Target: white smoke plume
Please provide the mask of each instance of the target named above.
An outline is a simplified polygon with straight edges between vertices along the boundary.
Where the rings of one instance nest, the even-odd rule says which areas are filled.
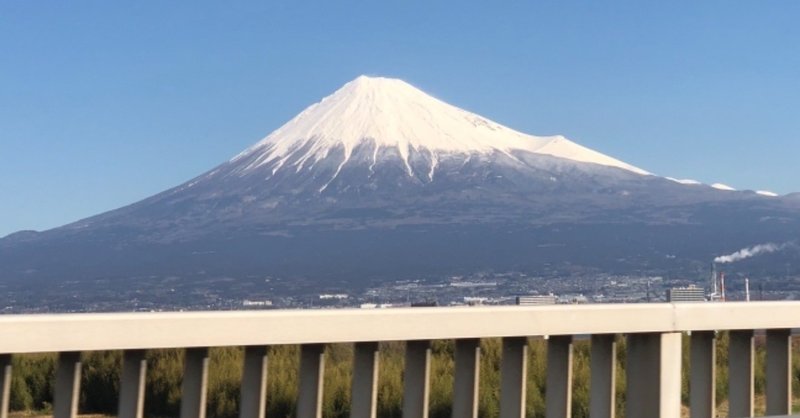
[[[719,256],[714,259],[714,262],[720,264],[736,262],[745,259],[782,250],[788,247],[790,243],[779,244],[771,243],[766,243],[747,248],[742,249],[729,255]]]

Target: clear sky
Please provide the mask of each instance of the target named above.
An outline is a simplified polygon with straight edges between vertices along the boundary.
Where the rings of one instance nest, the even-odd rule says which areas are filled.
[[[579,143],[661,175],[729,184],[740,189],[764,189],[786,194],[800,188],[800,1],[574,2],[359,2],[329,1],[302,5],[291,2],[150,1],[130,2],[87,1],[73,2],[8,1],[0,3],[0,236],[21,229],[48,229],[136,201],[183,182],[221,163],[269,133],[303,109],[360,74],[399,77],[444,100],[524,132],[538,135],[563,134]]]

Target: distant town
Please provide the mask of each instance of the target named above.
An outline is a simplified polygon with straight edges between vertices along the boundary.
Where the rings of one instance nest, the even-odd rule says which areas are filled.
[[[791,300],[800,299],[800,277],[769,277],[750,280],[740,275],[729,277],[726,285],[724,276],[698,277],[691,279],[666,279],[660,276],[644,276],[599,274],[594,276],[576,275],[540,277],[517,272],[486,273],[438,278],[423,278],[380,282],[375,285],[355,285],[349,282],[332,283],[323,290],[301,279],[281,279],[272,277],[214,278],[147,277],[121,281],[97,280],[90,282],[59,282],[44,287],[0,284],[0,290],[5,296],[0,312],[5,313],[103,312],[131,312],[201,310],[359,308],[368,309],[426,306],[519,305],[607,303],[630,303],[698,301]]]

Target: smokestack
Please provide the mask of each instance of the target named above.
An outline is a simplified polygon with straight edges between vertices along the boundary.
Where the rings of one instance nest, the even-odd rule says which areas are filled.
[[[712,261],[711,266],[711,286],[713,290],[712,291],[712,299],[718,296],[717,280],[716,263]]]
[[[750,300],[750,293],[749,278],[745,278],[745,299],[748,303]]]
[[[719,273],[720,279],[721,297],[721,301],[724,302],[726,301],[725,284],[725,275],[724,271]]]

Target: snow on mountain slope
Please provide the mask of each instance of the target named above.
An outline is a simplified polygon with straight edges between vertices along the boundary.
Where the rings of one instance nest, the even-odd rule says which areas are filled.
[[[296,170],[309,167],[343,149],[344,158],[338,162],[339,170],[348,163],[355,149],[366,142],[374,142],[373,165],[379,157],[379,149],[388,148],[396,149],[410,176],[414,174],[408,158],[412,151],[429,153],[430,165],[428,172],[432,179],[438,161],[444,156],[454,154],[467,155],[501,152],[510,156],[515,151],[525,151],[619,168],[643,175],[651,174],[643,170],[570,141],[562,136],[534,136],[519,132],[477,115],[445,103],[398,79],[360,76],[321,101],[309,107],[293,119],[256,144],[234,158],[230,162],[248,161],[241,171],[248,172],[267,164],[271,165],[273,174],[289,162]]]
[[[715,183],[710,186],[713,188],[724,191],[736,191],[736,189],[732,187],[722,183]]]
[[[690,179],[679,179],[671,177],[664,177],[667,179],[674,182],[685,185],[702,185],[702,183],[696,180]]]
[[[688,179],[678,179],[671,177],[663,177],[669,180],[681,184],[691,186],[698,185],[702,185],[704,184],[696,180]],[[710,187],[717,190],[726,191],[736,191],[738,190],[726,184],[720,183],[715,183],[710,185]],[[763,190],[758,190],[754,192],[758,195],[768,197],[777,197],[780,195],[771,191]]]

